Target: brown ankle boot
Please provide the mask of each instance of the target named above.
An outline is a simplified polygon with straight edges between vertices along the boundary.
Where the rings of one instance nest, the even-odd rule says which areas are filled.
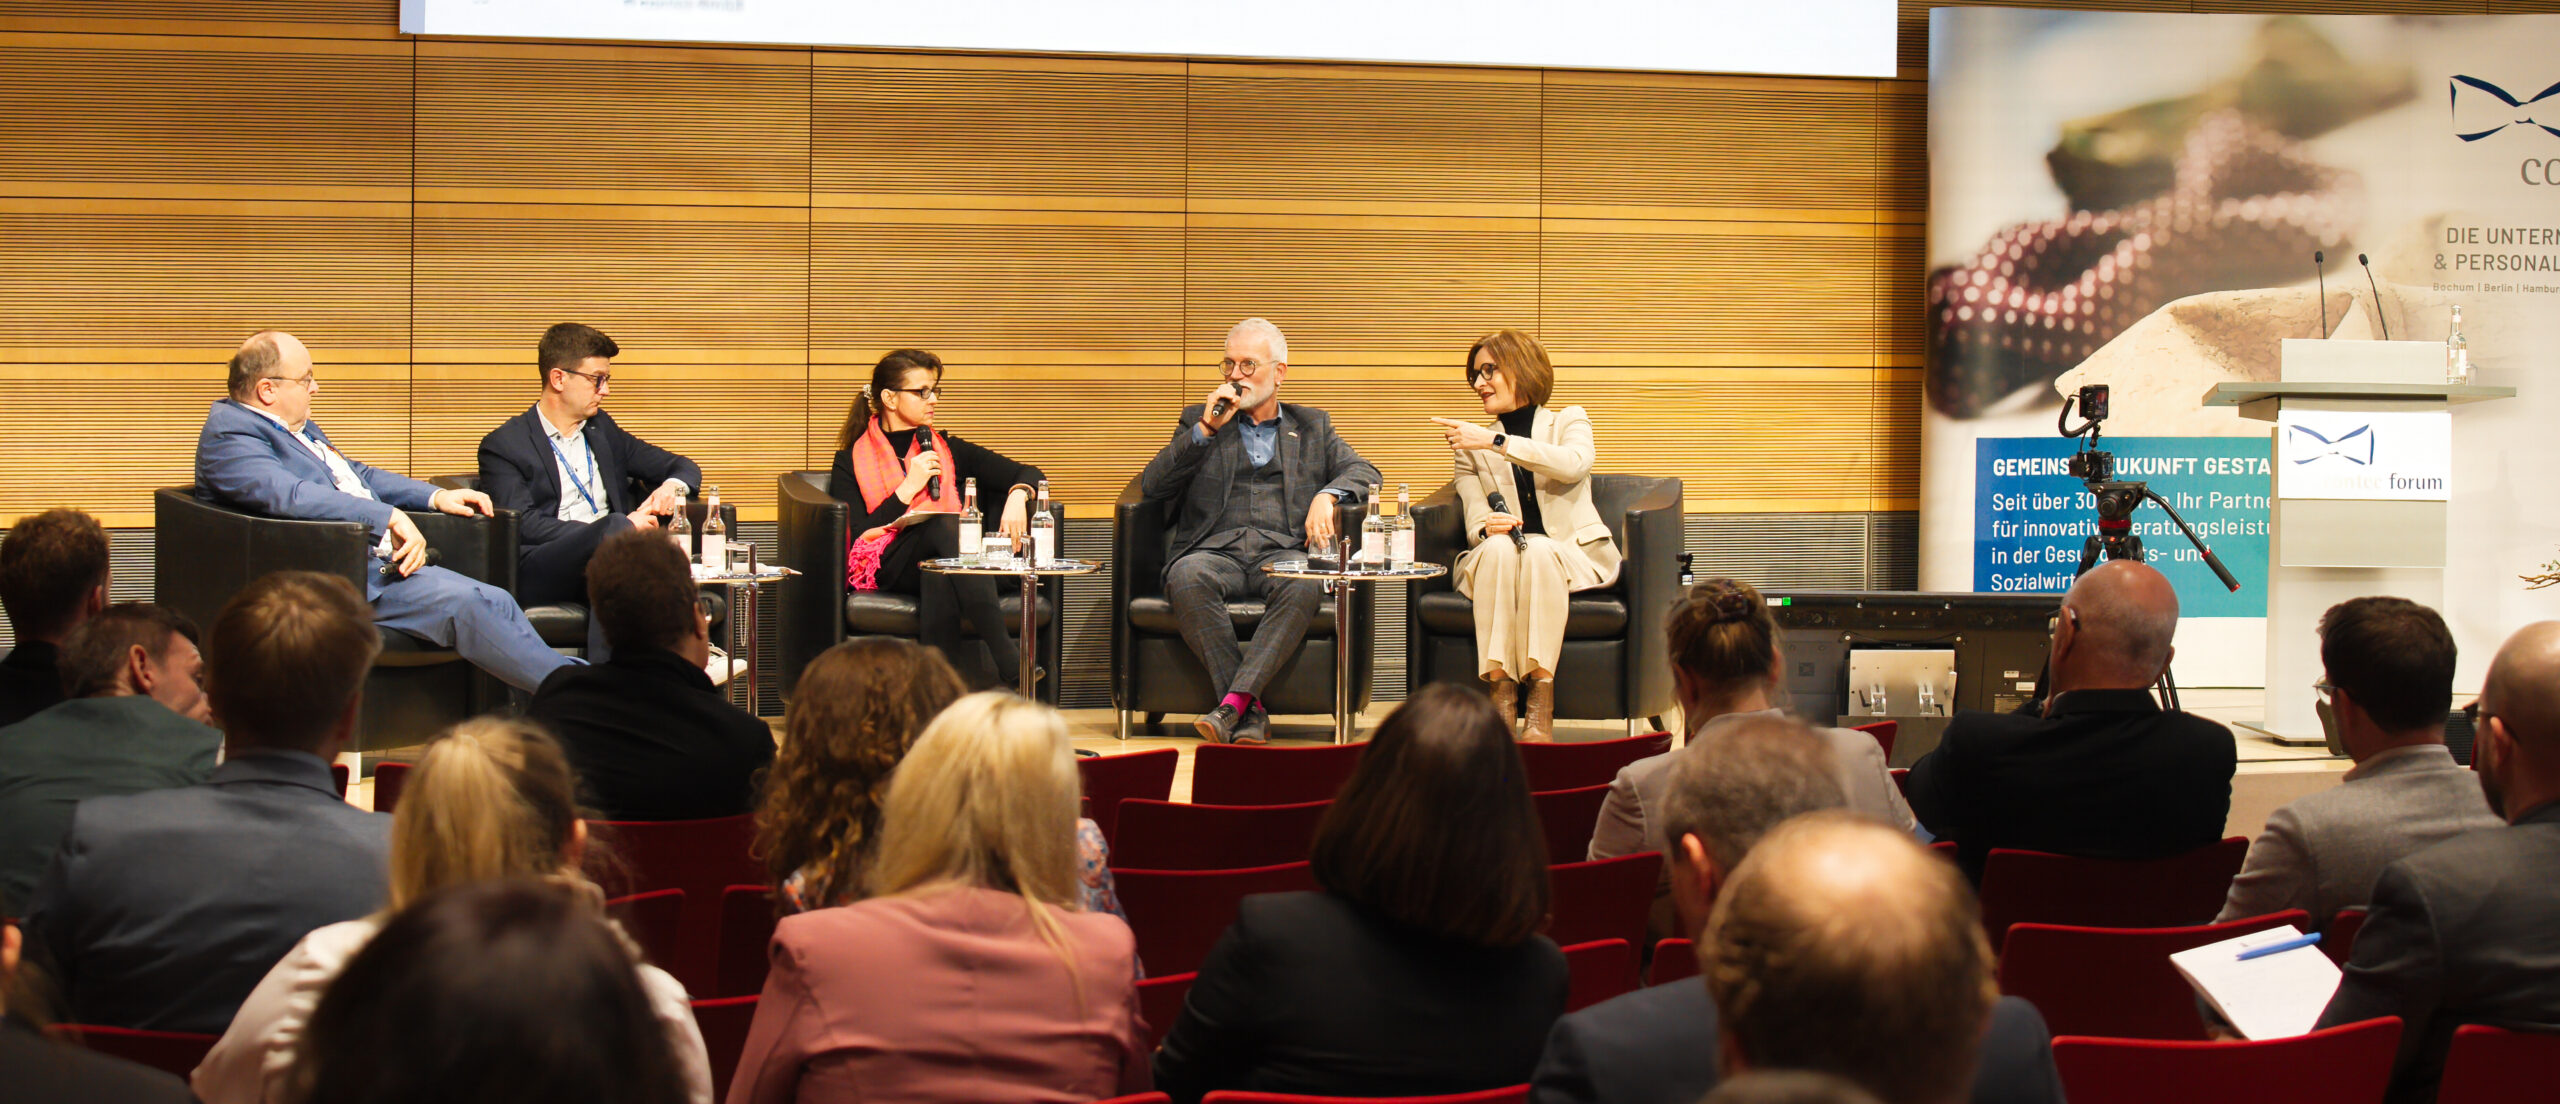
[[[1530,682],[1527,697],[1525,722],[1519,737],[1522,742],[1553,743],[1554,701],[1554,689],[1552,677]]]
[[[1486,689],[1493,705],[1501,717],[1507,730],[1516,730],[1518,725],[1518,683],[1508,676],[1487,681]]]

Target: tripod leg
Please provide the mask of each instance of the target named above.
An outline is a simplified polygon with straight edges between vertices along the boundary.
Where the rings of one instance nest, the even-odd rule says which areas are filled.
[[[2171,671],[2165,666],[2154,687],[2166,711],[2182,711],[2179,694]]]
[[[2098,564],[2102,547],[2102,538],[2093,534],[2085,542],[2075,574],[2075,579],[2086,574]]]

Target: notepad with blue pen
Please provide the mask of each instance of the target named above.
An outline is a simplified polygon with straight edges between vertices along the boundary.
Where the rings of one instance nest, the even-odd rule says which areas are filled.
[[[2243,1037],[2255,1040],[2298,1036],[2311,1032],[2341,980],[2340,970],[2305,933],[2287,924],[2171,954],[2171,964]]]

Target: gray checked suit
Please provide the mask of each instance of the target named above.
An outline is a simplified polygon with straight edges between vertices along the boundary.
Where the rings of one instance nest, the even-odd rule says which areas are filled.
[[[1198,403],[1184,408],[1172,439],[1145,467],[1139,483],[1144,500],[1167,508],[1171,540],[1164,583],[1187,645],[1200,657],[1220,691],[1257,696],[1298,648],[1320,598],[1315,583],[1269,578],[1261,568],[1270,561],[1305,555],[1305,518],[1317,495],[1331,491],[1355,503],[1375,491],[1380,473],[1336,434],[1327,415],[1316,408],[1284,403],[1279,406],[1276,448],[1268,464],[1251,465],[1243,440],[1242,414],[1205,440],[1195,429],[1204,411]],[[1260,596],[1266,611],[1249,644],[1238,640],[1228,601]]]
[[[2468,832],[2502,827],[2504,822],[2489,810],[2476,774],[2457,763],[2441,743],[2379,752],[2347,773],[2339,786],[2303,797],[2274,811],[2251,847],[2216,922],[2299,908],[2309,912],[2314,924],[2325,927],[2340,909],[2366,906],[2384,866],[2434,844]]]

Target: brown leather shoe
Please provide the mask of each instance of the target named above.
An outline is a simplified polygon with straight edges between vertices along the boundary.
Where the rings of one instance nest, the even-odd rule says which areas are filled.
[[[1525,722],[1518,738],[1523,742],[1549,743],[1554,739],[1553,727],[1555,706],[1553,678],[1546,678],[1529,683]]]
[[[1487,681],[1486,688],[1489,698],[1502,719],[1507,730],[1516,730],[1518,726],[1518,684],[1513,678],[1503,677]]]

